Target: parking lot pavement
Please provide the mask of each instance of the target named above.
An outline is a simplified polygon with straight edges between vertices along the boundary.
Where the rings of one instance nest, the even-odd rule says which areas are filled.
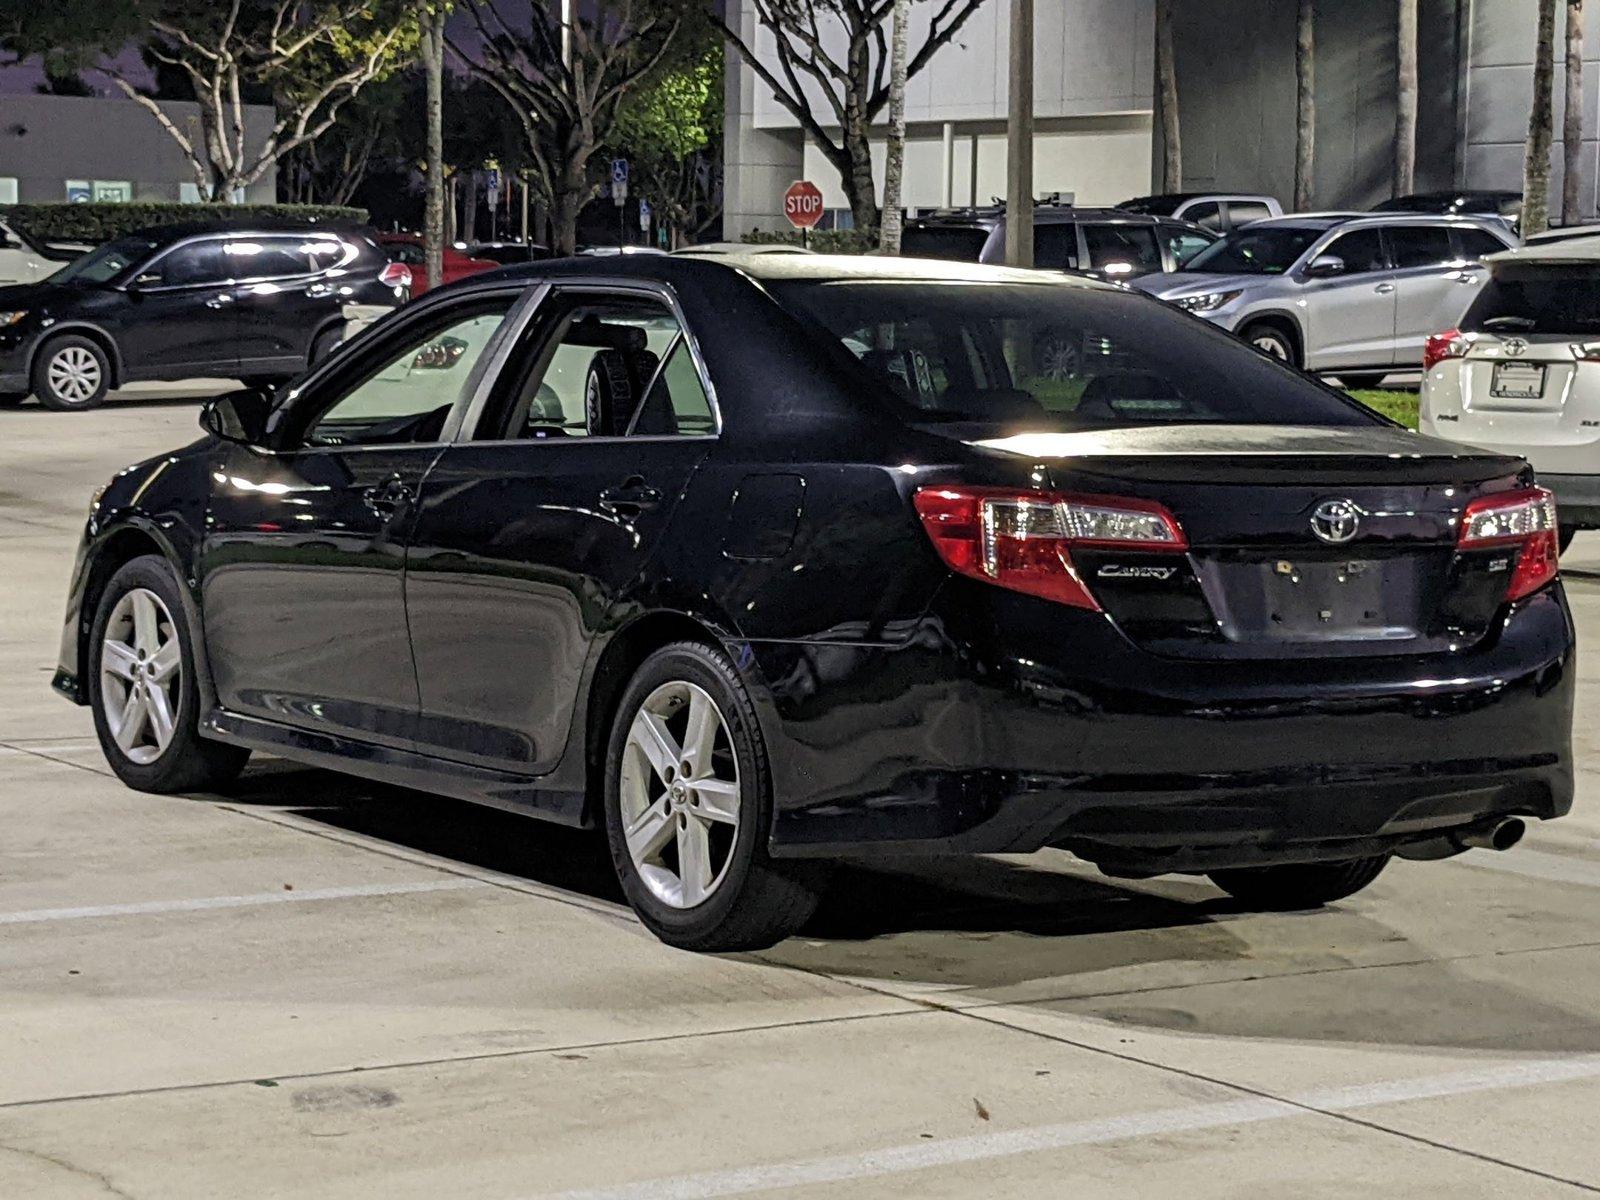
[[[1600,1102],[1600,840],[1596,669],[1581,658],[1578,809],[1508,854],[1394,865],[1369,891],[1322,913],[1244,915],[1192,880],[1110,881],[1062,854],[850,867],[806,934],[763,954],[699,958],[659,946],[626,913],[596,839],[471,806],[263,760],[225,795],[159,798],[126,791],[103,766],[86,712],[53,698],[47,687],[71,555],[89,492],[120,464],[190,439],[195,401],[144,397],[81,415],[0,411],[0,1178],[0,1197],[571,1197],[652,1199],[712,1195],[987,1197],[1086,1196],[1564,1196],[1600,1191],[1589,1116]],[[1566,563],[1579,634],[1600,631],[1600,535],[1582,535]]]

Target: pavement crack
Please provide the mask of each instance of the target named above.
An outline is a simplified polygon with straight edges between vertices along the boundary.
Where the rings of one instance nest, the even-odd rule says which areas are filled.
[[[96,1184],[106,1195],[129,1200],[138,1200],[131,1193],[114,1183],[108,1175],[73,1163],[66,1159],[0,1139],[0,1151],[17,1155],[55,1168]]]

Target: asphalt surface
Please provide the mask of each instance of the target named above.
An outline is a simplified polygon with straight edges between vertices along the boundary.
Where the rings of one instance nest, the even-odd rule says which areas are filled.
[[[87,715],[49,692],[63,592],[89,492],[118,466],[192,437],[196,404],[144,395],[83,416],[0,410],[0,1197],[319,1197],[658,1198],[714,1195],[984,1197],[1555,1197],[1600,1192],[1594,1113],[1600,1109],[1600,849],[1595,667],[1581,658],[1578,809],[1503,856],[1477,851],[1443,864],[1397,863],[1366,893],[1316,914],[1243,915],[1203,881],[1112,882],[1063,854],[850,867],[807,933],[763,954],[700,958],[661,947],[625,911],[597,840],[466,805],[261,759],[228,794],[162,798],[128,792],[105,769]],[[1583,535],[1569,558],[1568,589],[1584,636],[1600,627],[1600,535]]]

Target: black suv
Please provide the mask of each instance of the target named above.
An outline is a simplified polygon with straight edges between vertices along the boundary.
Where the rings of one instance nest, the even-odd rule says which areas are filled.
[[[96,248],[41,283],[0,288],[0,400],[21,401],[31,390],[48,409],[79,410],[97,407],[110,389],[132,381],[219,377],[267,384],[298,375],[338,343],[343,333],[343,307],[348,304],[399,306],[408,296],[410,271],[389,261],[370,238],[355,228],[189,223],[136,232]]]
[[[1062,270],[1118,282],[1149,274],[1176,270],[1219,237],[1216,233],[1190,222],[1112,209],[1043,205],[1035,208],[1035,267]],[[902,256],[1000,264],[1005,262],[1006,216],[1003,208],[997,207],[943,211],[907,223],[902,238]]]

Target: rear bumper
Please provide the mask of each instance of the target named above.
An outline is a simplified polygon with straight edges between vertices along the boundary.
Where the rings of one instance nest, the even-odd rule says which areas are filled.
[[[1496,815],[1555,818],[1569,810],[1573,789],[1570,735],[1574,683],[1571,619],[1558,586],[1529,599],[1508,617],[1490,643],[1455,655],[1258,663],[1196,662],[1157,658],[1130,645],[1100,617],[1000,593],[981,601],[988,614],[932,616],[917,639],[898,648],[759,643],[750,650],[769,688],[763,703],[778,802],[772,849],[778,855],[1022,852],[1060,845],[1113,871],[1145,874],[1380,854]]]
[[[1556,495],[1558,515],[1562,524],[1584,529],[1600,528],[1600,475],[1578,474],[1549,474],[1537,472],[1538,482],[1552,491]]]

